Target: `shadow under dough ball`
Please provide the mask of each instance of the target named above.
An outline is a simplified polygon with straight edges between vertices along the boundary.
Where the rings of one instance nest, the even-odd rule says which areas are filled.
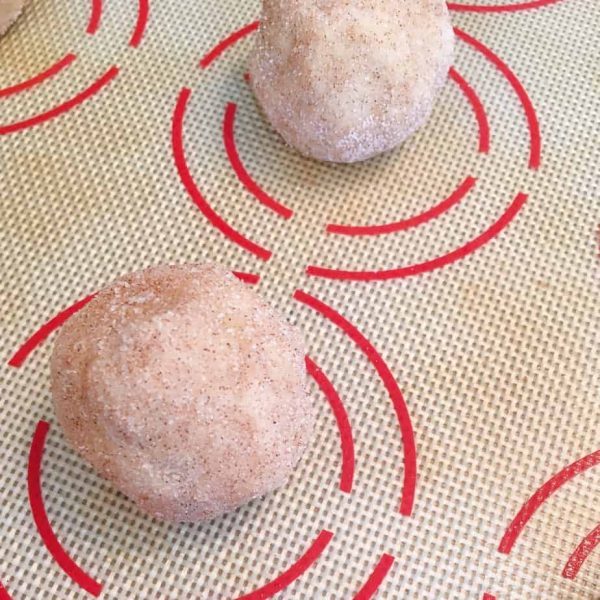
[[[285,141],[305,155],[319,160],[337,162],[353,162],[367,159],[397,146],[424,125],[430,115],[434,101],[445,81],[453,59],[454,36],[445,0],[269,0],[263,0],[261,24],[250,64],[251,84],[257,99],[268,119]]]
[[[174,522],[209,520],[285,484],[307,446],[314,426],[312,399],[308,396],[303,343],[301,335],[245,284],[213,265],[159,266],[123,277],[99,293],[91,302],[64,325],[55,344],[51,362],[52,391],[58,420],[72,446],[103,476],[153,517]]]
[[[0,36],[3,35],[19,16],[28,0],[0,0]]]

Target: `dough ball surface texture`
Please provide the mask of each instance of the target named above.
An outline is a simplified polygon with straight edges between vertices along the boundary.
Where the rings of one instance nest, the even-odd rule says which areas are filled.
[[[446,80],[453,58],[454,36],[445,0],[263,0],[263,10],[257,42],[250,63],[251,80],[254,92],[267,117],[286,142],[306,155],[323,161],[352,162],[364,160],[395,147],[419,129],[428,119],[436,96]]]
[[[0,35],[4,34],[21,13],[25,5],[27,0],[0,0]]]
[[[153,517],[175,522],[208,520],[284,485],[308,444],[314,423],[312,402],[308,394],[302,337],[252,290],[222,269],[209,265],[159,266],[127,276],[109,286],[64,325],[57,338],[51,361],[52,390],[57,416],[70,443],[96,470]]]

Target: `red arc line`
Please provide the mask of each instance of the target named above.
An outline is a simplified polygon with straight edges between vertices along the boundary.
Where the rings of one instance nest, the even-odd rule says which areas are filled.
[[[270,251],[246,238],[228,224],[223,218],[218,215],[203,196],[195,182],[188,167],[185,155],[183,136],[183,124],[188,101],[192,91],[187,88],[182,88],[174,112],[172,122],[172,144],[174,160],[181,180],[192,200],[212,225],[233,242],[264,261],[268,261],[272,255]]]
[[[459,87],[469,102],[471,106],[477,122],[479,131],[479,152],[486,154],[489,152],[490,144],[490,131],[489,124],[485,108],[479,97],[473,88],[459,72],[452,66],[449,71],[449,76]]]
[[[356,344],[376,370],[386,389],[392,402],[398,421],[401,433],[404,453],[404,477],[400,509],[400,513],[406,516],[410,516],[413,509],[416,488],[417,474],[417,455],[413,429],[407,406],[401,391],[391,371],[379,353],[367,338],[349,321],[331,307],[314,297],[301,290],[296,290],[294,294],[295,299],[311,308],[330,321],[339,328]]]
[[[45,70],[29,79],[9,87],[0,89],[0,98],[5,97],[25,91],[42,83],[46,80],[56,75],[61,71],[69,66],[76,58],[75,54],[70,53]]]
[[[307,371],[317,384],[330,404],[336,420],[339,432],[342,455],[342,467],[339,487],[342,492],[351,493],[353,484],[355,461],[353,437],[348,415],[336,389],[328,378],[318,365],[307,355],[305,359]]]
[[[8,362],[9,366],[20,368],[29,355],[50,336],[49,335],[62,325],[74,314],[83,308],[87,303],[93,299],[94,294],[86,297],[67,308],[46,323],[27,339],[25,343],[21,346]]]
[[[224,144],[229,161],[235,173],[239,180],[250,193],[261,203],[287,220],[293,216],[293,211],[282,204],[278,201],[267,194],[253,179],[244,167],[237,150],[235,139],[235,119],[237,107],[235,103],[228,103],[225,112],[223,123],[223,138]]]
[[[498,552],[509,554],[519,536],[531,518],[540,507],[549,497],[566,483],[576,476],[597,465],[600,463],[600,449],[580,459],[564,468],[541,486],[527,501],[519,511],[508,527],[499,545]]]
[[[527,2],[501,5],[479,5],[455,3],[447,3],[449,10],[460,12],[493,13],[498,13],[515,12],[536,9],[560,2],[562,0],[532,0]]]
[[[541,138],[539,126],[535,109],[524,87],[516,76],[506,63],[501,60],[495,53],[481,42],[465,32],[455,27],[454,32],[458,37],[479,52],[497,68],[509,83],[515,92],[523,108],[527,120],[530,139],[530,145],[529,168],[536,169],[540,166],[541,160]]]
[[[33,438],[30,450],[28,468],[28,492],[32,515],[41,538],[49,552],[62,570],[79,586],[94,596],[99,596],[102,590],[102,585],[91,577],[78,566],[61,545],[52,528],[45,509],[41,485],[41,466],[46,437],[50,426],[46,421],[40,421],[37,426]]]
[[[359,591],[354,598],[354,600],[369,600],[373,598],[394,563],[394,557],[388,554],[383,554],[375,568],[364,585]]]
[[[200,68],[205,69],[224,52],[238,41],[257,30],[259,26],[259,21],[256,21],[238,30],[219,43],[204,56],[200,62]]]
[[[243,282],[252,285],[260,283],[260,276],[257,274],[242,272],[236,271],[232,271],[233,275]]]
[[[487,592],[483,594],[482,600],[496,600],[496,598],[495,596]]]
[[[149,0],[139,0],[138,9],[138,14],[135,28],[130,39],[129,44],[130,47],[137,48],[140,44],[143,38],[147,25],[149,13]]]
[[[102,0],[91,0],[91,12],[87,28],[87,33],[93,35],[98,31],[100,24],[103,9],[102,4]]]
[[[490,227],[481,234],[463,246],[446,254],[428,261],[400,268],[377,271],[354,271],[316,266],[307,266],[306,273],[311,276],[333,279],[359,281],[380,281],[413,276],[428,272],[444,267],[468,256],[483,246],[503,231],[517,215],[527,200],[527,194],[519,193],[501,217]]]
[[[11,596],[2,584],[1,582],[0,584],[0,600],[12,600]]]
[[[264,600],[271,597],[284,589],[306,572],[317,560],[325,549],[333,537],[333,533],[324,529],[308,549],[294,564],[275,579],[258,589],[248,594],[241,596],[236,600]]]
[[[459,186],[445,199],[426,211],[406,219],[387,224],[359,226],[349,225],[329,224],[326,229],[327,232],[337,234],[353,236],[369,236],[393,233],[403,231],[421,225],[442,215],[463,200],[475,185],[476,179],[469,176],[463,180]]]
[[[113,66],[89,87],[74,97],[50,110],[25,120],[7,125],[0,125],[0,135],[10,134],[19,131],[38,125],[68,112],[84,102],[98,92],[115,78],[119,71],[118,67]]]
[[[583,564],[596,547],[600,544],[600,522],[580,543],[570,556],[562,572],[562,576],[569,579],[575,579]]]

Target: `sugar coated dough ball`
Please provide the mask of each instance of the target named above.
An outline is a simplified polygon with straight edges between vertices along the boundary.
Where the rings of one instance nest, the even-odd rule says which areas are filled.
[[[21,13],[25,5],[27,0],[0,0],[0,35],[4,34]]]
[[[64,325],[56,341],[51,362],[52,391],[58,419],[72,445],[101,474],[152,516],[169,521],[205,521],[284,485],[308,444],[313,427],[313,407],[308,393],[302,340],[298,332],[244,284],[213,265],[158,266],[124,277],[109,286]]]
[[[264,0],[261,24],[250,66],[251,81],[255,95],[271,123],[287,142],[305,155],[324,161],[349,162],[364,160],[395,147],[419,129],[429,117],[435,97],[445,82],[453,58],[454,36],[445,0]]]

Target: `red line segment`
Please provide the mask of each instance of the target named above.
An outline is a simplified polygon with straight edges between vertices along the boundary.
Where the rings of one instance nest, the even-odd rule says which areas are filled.
[[[539,126],[535,109],[524,87],[510,68],[489,48],[481,42],[465,32],[455,27],[455,35],[479,52],[499,70],[514,90],[523,108],[528,124],[530,140],[530,145],[529,168],[536,169],[540,166],[541,160],[541,138]]]
[[[329,224],[325,230],[330,233],[353,236],[367,236],[387,234],[403,231],[423,224],[440,216],[459,203],[471,190],[475,185],[476,179],[469,176],[463,180],[459,186],[445,199],[431,208],[419,214],[413,216],[406,219],[386,224],[361,226]]]
[[[100,91],[105,86],[111,82],[117,75],[119,71],[118,67],[113,66],[89,87],[74,97],[62,104],[48,111],[25,120],[7,125],[0,125],[0,135],[10,134],[19,131],[38,125],[61,115],[73,109]]]
[[[562,576],[569,579],[575,579],[583,564],[596,547],[600,544],[600,522],[580,543],[569,558],[562,572]]]
[[[412,424],[406,403],[401,391],[391,371],[379,353],[367,338],[351,323],[344,317],[332,308],[316,298],[301,290],[296,290],[294,298],[319,313],[339,328],[356,344],[376,370],[390,396],[400,427],[404,452],[404,478],[400,508],[401,515],[410,516],[413,509],[417,477],[417,454]]]
[[[56,536],[48,519],[44,504],[41,483],[41,466],[46,437],[49,429],[49,424],[44,421],[40,421],[37,426],[33,438],[30,450],[28,468],[28,492],[32,515],[38,531],[46,547],[61,569],[79,586],[94,596],[99,596],[102,590],[102,585],[91,577],[79,567],[63,548]]]
[[[258,284],[260,280],[260,276],[258,274],[248,273],[236,271],[232,271],[233,275],[243,282],[250,284]]]
[[[255,21],[235,32],[219,43],[202,58],[200,62],[200,66],[203,70],[206,68],[224,52],[230,47],[243,38],[257,30],[260,24],[259,21]]]
[[[141,42],[145,33],[149,15],[149,0],[139,0],[138,9],[138,14],[135,28],[130,39],[129,44],[130,47],[137,48]]]
[[[498,551],[508,555],[513,547],[517,539],[533,515],[550,496],[566,483],[576,476],[597,465],[600,464],[600,450],[599,450],[580,459],[564,468],[541,486],[527,501],[519,511],[508,527],[499,545]]]
[[[500,13],[515,12],[536,9],[560,2],[562,0],[532,0],[527,2],[499,5],[479,5],[455,3],[447,3],[449,10],[460,12],[491,13]]]
[[[0,584],[0,600],[12,600],[11,596],[2,584],[1,582]]]
[[[278,201],[267,194],[252,178],[245,168],[239,156],[236,145],[235,138],[235,119],[237,108],[236,103],[228,103],[226,109],[223,122],[223,138],[224,144],[229,161],[235,173],[239,180],[244,186],[257,200],[282,217],[289,220],[293,215],[293,211]]]
[[[172,122],[172,144],[174,160],[181,180],[192,200],[212,225],[233,242],[265,261],[269,260],[272,254],[269,250],[262,247],[243,236],[229,225],[223,218],[218,215],[203,196],[195,182],[188,167],[184,149],[183,134],[183,124],[188,101],[191,95],[191,89],[183,88],[180,93],[174,112]]]
[[[359,591],[354,598],[354,600],[369,600],[374,597],[378,589],[387,575],[394,562],[394,557],[388,554],[383,554],[378,563],[365,584]]]
[[[477,237],[458,249],[436,258],[422,263],[394,269],[377,271],[354,271],[316,266],[307,266],[306,273],[311,276],[342,280],[363,281],[379,281],[414,276],[441,268],[466,257],[482,247],[505,229],[520,211],[527,199],[527,194],[519,193],[505,212],[493,225]]]
[[[317,560],[325,549],[333,537],[333,533],[324,529],[309,548],[294,564],[275,579],[262,587],[248,594],[239,597],[238,600],[264,600],[271,597],[284,589],[306,572]]]
[[[103,9],[102,4],[102,0],[91,0],[91,12],[87,28],[87,33],[93,35],[98,31],[100,24]]]
[[[355,464],[354,444],[351,427],[347,412],[343,404],[337,391],[329,379],[317,364],[308,356],[305,356],[305,360],[308,373],[315,381],[327,399],[331,407],[338,426],[342,455],[342,467],[339,487],[342,492],[351,493],[353,484]]]
[[[70,53],[45,70],[29,79],[9,87],[0,89],[0,98],[5,97],[19,93],[41,84],[46,80],[56,75],[71,64],[76,58],[75,54]]]

